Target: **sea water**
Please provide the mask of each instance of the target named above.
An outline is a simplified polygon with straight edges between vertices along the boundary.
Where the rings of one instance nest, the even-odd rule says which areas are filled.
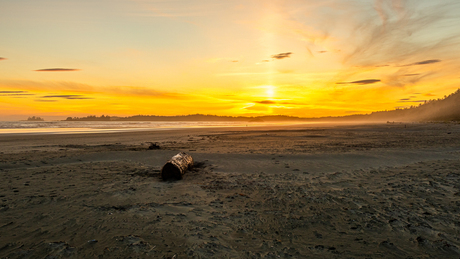
[[[212,122],[208,121],[190,122],[158,121],[0,121],[0,134],[55,134],[88,133],[106,133],[124,131],[160,130],[175,129],[195,127],[245,127],[249,124],[245,122]],[[253,122],[251,125],[255,125]]]

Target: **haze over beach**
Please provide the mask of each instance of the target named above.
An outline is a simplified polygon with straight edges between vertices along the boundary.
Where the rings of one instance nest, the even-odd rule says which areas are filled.
[[[460,89],[460,2],[456,0],[429,1],[425,0],[246,0],[222,1],[200,0],[66,0],[18,0],[0,2],[0,258],[388,258],[460,258]]]

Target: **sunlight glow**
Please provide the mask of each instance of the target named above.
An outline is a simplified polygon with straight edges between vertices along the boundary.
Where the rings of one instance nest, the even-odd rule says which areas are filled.
[[[266,87],[266,96],[269,98],[274,98],[275,96],[275,90],[274,86],[269,85],[267,86]]]

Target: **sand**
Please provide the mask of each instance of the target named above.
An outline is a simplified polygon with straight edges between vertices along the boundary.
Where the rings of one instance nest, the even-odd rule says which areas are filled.
[[[266,127],[190,129],[96,134],[0,135],[0,258],[460,258],[460,125],[455,123],[433,124],[395,124],[357,125],[305,125]],[[160,169],[167,160],[182,150],[193,156],[197,166],[179,181],[161,181]],[[157,142],[161,149],[149,150],[149,142]]]

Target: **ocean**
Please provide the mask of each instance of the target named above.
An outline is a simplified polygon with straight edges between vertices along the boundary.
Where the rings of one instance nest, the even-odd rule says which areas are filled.
[[[248,123],[242,122],[211,122],[207,121],[193,122],[147,121],[72,121],[0,121],[0,134],[56,134],[89,133],[107,133],[125,131],[159,130],[177,129],[195,127],[244,127],[248,126]],[[258,125],[267,125],[264,123],[251,123],[251,126]]]

